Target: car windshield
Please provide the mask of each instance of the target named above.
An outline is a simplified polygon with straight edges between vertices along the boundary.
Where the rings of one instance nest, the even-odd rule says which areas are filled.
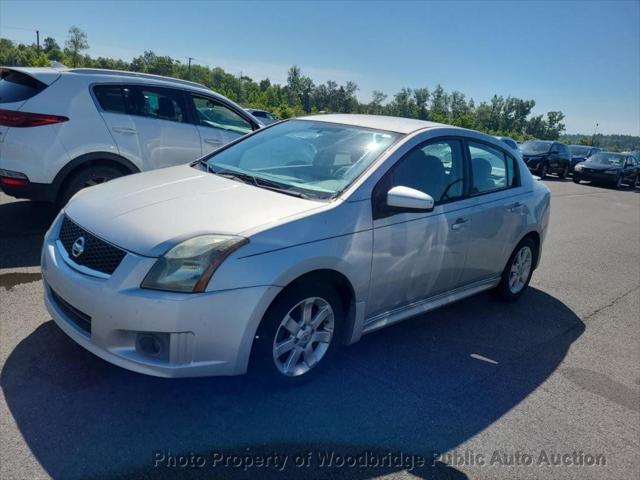
[[[589,162],[594,163],[602,165],[621,166],[624,164],[625,157],[624,155],[607,152],[599,152],[590,157]]]
[[[529,141],[524,143],[520,146],[520,150],[525,154],[530,154],[528,155],[537,154],[541,154],[546,153],[549,151],[552,144],[551,142],[542,141],[538,141],[534,140],[535,141]]]
[[[569,146],[572,156],[586,156],[589,152],[591,148],[592,147],[586,146],[573,145]]]
[[[211,171],[222,175],[233,176],[265,188],[276,187],[286,193],[295,193],[314,198],[333,198],[347,187],[392,144],[400,138],[400,134],[320,121],[290,120],[261,131],[223,150],[214,153],[206,159],[206,164]]]

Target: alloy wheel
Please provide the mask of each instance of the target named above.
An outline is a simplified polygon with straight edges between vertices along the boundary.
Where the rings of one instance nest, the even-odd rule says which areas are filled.
[[[516,254],[512,263],[509,275],[509,288],[512,294],[517,294],[526,286],[531,270],[533,257],[531,248],[525,244]]]
[[[543,163],[541,167],[540,166],[540,171],[539,175],[541,179],[545,179],[547,175],[548,168],[546,164],[547,163]]]
[[[300,376],[305,374],[320,362],[327,352],[332,341],[335,324],[335,316],[331,305],[325,300],[319,297],[310,297],[301,301],[291,308],[281,321],[276,332],[273,344],[273,359],[278,370],[286,376]]]
[[[89,187],[104,183],[110,180],[110,178],[102,176],[98,177],[93,177],[89,179],[85,182],[84,187]]]
[[[616,188],[621,188],[623,182],[622,181],[622,175],[619,175],[616,180]]]

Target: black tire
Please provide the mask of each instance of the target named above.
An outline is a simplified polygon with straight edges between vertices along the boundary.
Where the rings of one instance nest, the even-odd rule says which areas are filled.
[[[325,369],[340,346],[343,339],[346,309],[340,297],[333,287],[324,283],[309,281],[299,284],[293,284],[280,294],[266,312],[258,329],[253,345],[250,366],[250,373],[260,382],[264,381],[282,386],[294,386],[305,382],[315,377]],[[334,317],[333,333],[328,348],[319,361],[306,372],[293,376],[285,374],[277,367],[274,357],[274,344],[282,321],[292,309],[301,302],[312,297],[317,297],[327,302],[331,307]]]
[[[623,178],[621,174],[619,174],[616,179],[614,186],[615,189],[621,189],[623,185]]]
[[[503,271],[501,280],[497,287],[494,290],[495,296],[501,300],[507,302],[515,302],[527,289],[537,260],[538,250],[534,241],[530,238],[524,238],[516,247],[512,253]],[[509,288],[509,279],[511,268],[518,254],[523,247],[527,247],[531,250],[532,256],[532,264],[525,283],[521,290],[515,293]]]
[[[67,179],[57,202],[61,208],[79,191],[90,186],[100,184],[122,176],[126,174],[124,171],[116,167],[98,165],[85,168],[73,174]]]
[[[546,162],[542,162],[539,167],[538,170],[538,175],[541,179],[545,179],[547,177],[548,173],[548,166]]]
[[[580,184],[581,181],[580,178],[579,178],[574,175],[573,182],[576,184]]]
[[[569,166],[567,165],[566,164],[562,171],[559,175],[560,179],[565,179],[568,177],[569,173]]]
[[[636,189],[637,188],[640,186],[640,174],[636,175],[636,176],[632,185],[632,188]]]

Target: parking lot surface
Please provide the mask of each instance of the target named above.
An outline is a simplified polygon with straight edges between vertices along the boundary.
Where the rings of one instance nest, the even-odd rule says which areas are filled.
[[[38,253],[44,233],[55,212],[44,204],[14,200],[0,193],[0,479],[63,478],[311,478],[343,476],[347,478],[542,478],[609,479],[640,478],[640,191],[627,188],[619,191],[551,179],[552,215],[542,260],[529,289],[515,304],[502,304],[485,293],[364,337],[361,342],[340,352],[334,365],[315,381],[287,390],[271,388],[253,377],[186,379],[159,379],[132,373],[106,363],[76,345],[57,328],[43,306]]]

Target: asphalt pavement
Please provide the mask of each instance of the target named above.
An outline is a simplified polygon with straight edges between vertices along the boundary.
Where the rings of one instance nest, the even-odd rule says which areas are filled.
[[[552,215],[542,260],[528,291],[514,304],[499,303],[486,293],[366,336],[361,342],[341,351],[324,376],[294,389],[274,389],[252,377],[181,379],[159,379],[132,373],[109,364],[80,348],[55,326],[43,305],[38,254],[44,233],[55,212],[47,205],[0,196],[0,479],[161,478],[425,478],[432,479],[497,478],[621,479],[640,478],[640,190],[615,190],[551,179]]]

